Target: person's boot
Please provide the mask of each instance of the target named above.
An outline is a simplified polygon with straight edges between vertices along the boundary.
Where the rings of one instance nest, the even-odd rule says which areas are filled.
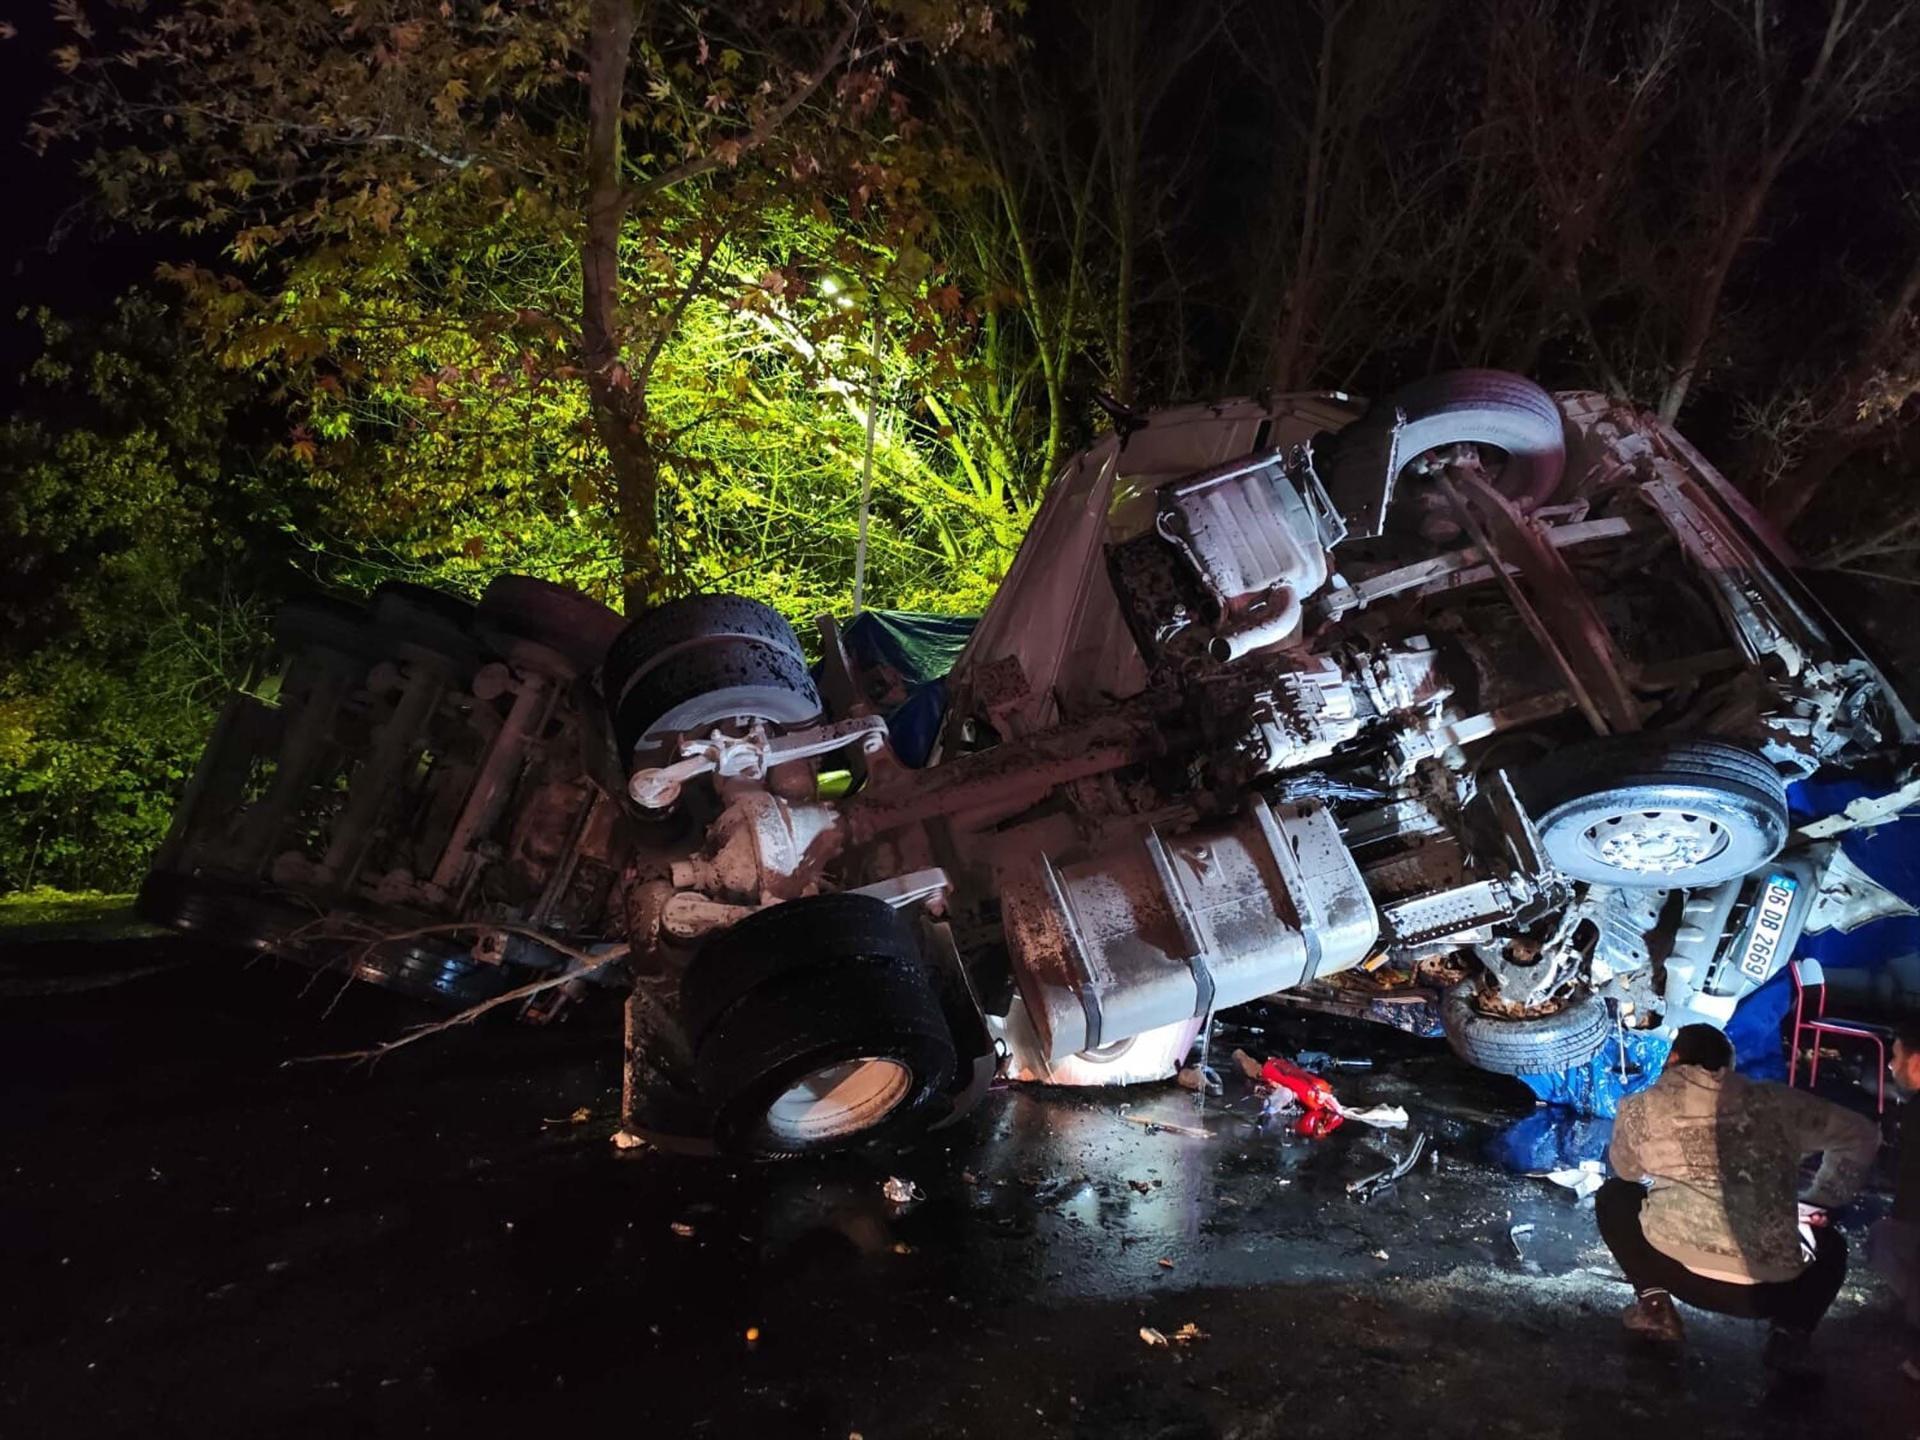
[[[1776,1383],[1792,1387],[1799,1387],[1816,1381],[1820,1378],[1813,1360],[1810,1331],[1775,1325],[1770,1329],[1762,1354],[1763,1366]]]
[[[1654,1291],[1639,1297],[1622,1312],[1622,1321],[1629,1332],[1664,1346],[1678,1348],[1684,1344],[1685,1334],[1681,1318],[1670,1295],[1662,1291]]]

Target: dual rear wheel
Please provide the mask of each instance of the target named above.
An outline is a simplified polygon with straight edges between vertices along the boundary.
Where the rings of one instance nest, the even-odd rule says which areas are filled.
[[[1568,746],[1516,776],[1516,789],[1534,820],[1547,856],[1559,870],[1577,881],[1634,889],[1677,889],[1719,885],[1768,864],[1784,846],[1790,826],[1785,785],[1774,766],[1750,749],[1717,739],[1627,734]],[[1447,993],[1441,1023],[1453,1051],[1478,1068],[1513,1075],[1551,1073],[1583,1064],[1599,1051],[1614,1028],[1606,1001],[1589,991],[1578,991],[1549,1013],[1509,1018],[1488,1002],[1483,979],[1475,977]]]
[[[904,1138],[933,1122],[956,1070],[955,1044],[912,925],[885,902],[861,894],[832,894],[796,900],[755,913],[704,945],[682,982],[681,1015],[694,1048],[695,1079],[715,1112],[715,1140],[729,1153],[766,1156],[817,1152],[884,1138]]]

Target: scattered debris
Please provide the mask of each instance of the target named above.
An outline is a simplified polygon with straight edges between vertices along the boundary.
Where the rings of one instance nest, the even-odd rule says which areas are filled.
[[[1164,1270],[1171,1270],[1175,1268],[1175,1262],[1170,1258],[1162,1257],[1157,1260],[1157,1265]]]
[[[1296,1133],[1312,1138],[1322,1138],[1344,1122],[1331,1086],[1325,1079],[1284,1059],[1268,1058],[1261,1067],[1260,1083],[1275,1090],[1288,1092],[1304,1109],[1295,1125]]]
[[[644,1148],[647,1142],[640,1137],[624,1129],[614,1132],[611,1138],[614,1147],[619,1150],[626,1151]]]
[[[1295,1055],[1296,1063],[1308,1069],[1317,1071],[1330,1069],[1347,1070],[1371,1070],[1374,1064],[1372,1058],[1335,1058],[1328,1051],[1304,1050]]]
[[[904,1205],[924,1199],[924,1194],[916,1183],[899,1177],[889,1177],[882,1185],[883,1196],[891,1203],[897,1205]]]
[[[1131,1189],[1142,1194],[1150,1194],[1153,1187],[1149,1181],[1130,1179],[1127,1183]]]
[[[1183,1068],[1177,1073],[1176,1080],[1181,1087],[1192,1091],[1213,1095],[1222,1094],[1223,1084],[1217,1072],[1207,1065],[1196,1065]]]
[[[1382,1261],[1386,1261],[1390,1259],[1389,1253],[1386,1250],[1382,1249],[1372,1252],[1372,1258]]]
[[[1578,1198],[1585,1199],[1599,1189],[1606,1179],[1603,1165],[1598,1160],[1583,1160],[1575,1167],[1545,1172],[1536,1172],[1539,1177],[1572,1190]]]
[[[1235,1049],[1230,1057],[1246,1078],[1256,1080],[1260,1078],[1262,1066],[1260,1061],[1241,1049]]]
[[[1520,1223],[1510,1227],[1508,1234],[1509,1242],[1517,1256],[1525,1257],[1521,1242],[1522,1238],[1533,1233],[1536,1227],[1533,1223]]]
[[[694,1228],[691,1224],[676,1221],[671,1223],[670,1229],[673,1234],[681,1238],[691,1238],[695,1232]]]
[[[574,1125],[584,1124],[591,1119],[591,1108],[586,1106],[580,1106],[563,1119],[543,1118],[542,1122],[543,1126]]]
[[[1288,1090],[1262,1086],[1256,1092],[1262,1097],[1262,1109],[1255,1128],[1262,1128],[1270,1121],[1277,1117],[1288,1114],[1300,1108],[1298,1097]]]
[[[1200,1329],[1196,1323],[1188,1321],[1173,1333],[1171,1337],[1157,1329],[1150,1327],[1141,1327],[1139,1334],[1142,1341],[1150,1347],[1171,1348],[1176,1345],[1184,1346],[1209,1338],[1208,1333]]]
[[[1381,1129],[1397,1129],[1406,1127],[1409,1122],[1409,1114],[1403,1106],[1380,1104],[1355,1109],[1339,1106],[1335,1103],[1343,1118]]]
[[[1125,1113],[1121,1118],[1129,1123],[1137,1124],[1151,1131],[1163,1131],[1195,1138],[1211,1139],[1210,1132],[1202,1129]]]
[[[1409,1173],[1418,1162],[1425,1149],[1427,1138],[1424,1131],[1415,1135],[1404,1155],[1392,1165],[1350,1182],[1347,1187],[1348,1194],[1364,1202]]]

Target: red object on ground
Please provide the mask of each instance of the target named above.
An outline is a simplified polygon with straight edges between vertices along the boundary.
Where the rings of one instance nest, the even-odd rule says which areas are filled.
[[[1295,1127],[1297,1133],[1319,1139],[1345,1122],[1330,1084],[1326,1079],[1284,1059],[1268,1058],[1263,1065],[1259,1076],[1264,1083],[1289,1091],[1301,1102],[1303,1112]]]

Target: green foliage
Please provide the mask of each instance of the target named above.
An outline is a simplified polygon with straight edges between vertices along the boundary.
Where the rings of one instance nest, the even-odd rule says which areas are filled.
[[[0,427],[0,548],[6,579],[0,583],[0,891],[41,883],[126,888],[159,837],[218,707],[243,674],[262,619],[256,594],[276,576],[270,553],[280,519],[266,477],[244,468],[227,427],[246,399],[243,386],[194,362],[179,340],[177,317],[150,300],[134,296],[99,334],[76,335],[47,320],[49,352],[35,369],[37,418],[15,417]]]
[[[189,0],[101,42],[72,10],[75,45],[59,58],[74,81],[42,114],[41,139],[86,141],[86,166],[108,211],[128,224],[219,238],[225,261],[160,267],[174,310],[134,301],[115,336],[56,346],[39,377],[68,400],[13,422],[8,533],[22,538],[25,575],[1,680],[0,779],[12,807],[0,826],[0,884],[127,882],[159,830],[220,694],[239,677],[263,613],[302,578],[351,590],[399,577],[476,592],[501,571],[540,574],[619,603],[640,565],[644,591],[732,588],[802,619],[848,606],[869,409],[876,403],[868,603],[969,611],[983,604],[1017,545],[1034,488],[1020,449],[1015,402],[980,404],[1000,359],[978,341],[977,286],[935,263],[926,246],[967,172],[917,127],[888,77],[914,45],[983,55],[999,41],[990,9],[943,0],[908,0],[854,13],[771,0],[711,13],[653,10],[625,58],[618,274],[611,293],[612,358],[592,359],[582,307],[590,62],[605,4],[421,8],[382,0],[304,0],[253,10]]]

